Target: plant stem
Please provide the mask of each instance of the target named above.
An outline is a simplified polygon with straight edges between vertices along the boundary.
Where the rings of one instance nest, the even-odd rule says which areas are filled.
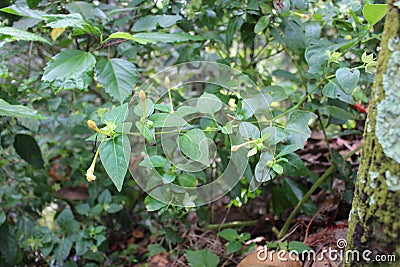
[[[229,228],[240,228],[248,226],[253,226],[257,224],[258,220],[253,220],[249,221],[237,221],[229,222],[222,224],[210,224],[206,226],[205,225],[205,229],[210,230],[222,229]]]
[[[336,168],[337,167],[333,162],[332,164],[325,172],[314,184],[304,196],[301,200],[296,206],[285,223],[279,234],[279,238],[285,236],[294,218],[306,202],[314,192]],[[346,160],[348,159],[362,148],[362,144],[347,154],[344,158]]]

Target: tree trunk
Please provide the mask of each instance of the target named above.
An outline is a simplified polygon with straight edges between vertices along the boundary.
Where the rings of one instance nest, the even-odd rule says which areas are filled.
[[[400,13],[400,2],[393,0],[389,0],[389,10],[386,17],[384,32],[381,43],[381,49],[378,59],[378,63],[364,135],[364,144],[352,207],[349,218],[349,226],[347,250],[356,250],[360,252],[360,262],[362,258],[362,252],[368,250],[373,252],[367,257],[372,259],[377,255],[396,255],[397,265],[400,260],[400,243],[399,239],[400,223],[400,109],[400,39],[399,35]],[[353,261],[350,266],[366,264],[366,263]],[[350,256],[348,260],[352,260]]]

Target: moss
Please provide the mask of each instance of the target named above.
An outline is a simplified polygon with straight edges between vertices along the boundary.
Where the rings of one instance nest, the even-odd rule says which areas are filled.
[[[386,180],[386,184],[389,190],[394,192],[400,190],[400,180],[398,176],[394,174],[391,174],[389,170],[386,170],[385,175]]]
[[[400,49],[396,38],[399,34],[400,14],[398,9],[390,6],[385,23],[385,29],[381,44],[382,50],[380,51],[371,100],[368,111],[368,116],[364,133],[364,142],[360,168],[358,173],[352,208],[349,218],[348,245],[345,249],[356,249],[360,251],[372,248],[374,254],[381,254],[396,253],[399,258],[400,245],[399,241],[400,233],[400,214],[398,210],[398,204],[400,200],[400,190],[396,190],[400,183],[398,175],[400,171],[399,157],[400,147],[396,149],[399,144],[395,141],[400,140],[400,128],[399,121],[400,115],[400,68]],[[352,266],[356,263],[350,263],[345,266]]]
[[[387,65],[387,69],[382,82],[384,93],[384,99],[377,104],[376,128],[376,135],[386,155],[394,160],[398,163],[400,163],[400,110],[400,94],[397,92],[400,92],[400,51],[395,51],[390,58]]]

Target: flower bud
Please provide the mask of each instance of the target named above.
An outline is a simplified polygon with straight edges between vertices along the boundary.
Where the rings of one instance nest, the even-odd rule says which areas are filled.
[[[139,93],[139,99],[143,102],[147,101],[146,100],[146,95],[144,91],[142,89]]]

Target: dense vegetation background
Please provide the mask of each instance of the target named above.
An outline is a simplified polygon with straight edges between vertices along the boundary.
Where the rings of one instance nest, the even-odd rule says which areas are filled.
[[[0,163],[0,266],[235,266],[259,245],[299,252],[311,248],[318,252],[325,247],[335,247],[338,239],[345,239],[357,173],[363,132],[376,66],[387,5],[365,1],[299,1],[295,0],[201,1],[142,1],[53,1],[2,1],[0,36],[0,114],[1,118]],[[137,99],[139,88],[151,76],[169,66],[198,60],[214,62],[242,71],[271,105],[256,108],[268,110],[267,125],[255,123],[256,115],[246,104],[243,94],[228,94],[222,87],[207,85],[168,90],[169,95],[151,100],[156,94],[150,90]],[[225,104],[229,112],[229,121],[222,125],[211,119],[198,118],[191,123],[196,128],[183,131],[178,138],[200,140],[208,138],[214,141],[217,160],[201,172],[182,171],[169,162],[160,147],[158,128],[167,121],[166,115],[185,116],[172,108],[196,97]],[[152,163],[162,175],[161,183],[192,187],[207,184],[225,169],[236,148],[246,150],[242,157],[247,167],[240,182],[224,197],[208,205],[196,207],[196,198],[180,197],[189,207],[168,205],[146,194],[126,170]],[[151,158],[145,161],[134,147],[127,155],[120,144],[127,135],[122,130],[128,108],[134,115],[136,133],[144,138]],[[195,144],[190,149],[182,148],[184,155],[194,160],[205,149]],[[336,264],[323,257],[320,261],[303,263],[311,266],[332,266]],[[396,50],[397,44],[394,33],[387,42]],[[237,133],[236,143],[225,136]],[[213,108],[210,112],[214,116],[221,108]],[[290,266],[301,266],[300,262],[289,262]]]

